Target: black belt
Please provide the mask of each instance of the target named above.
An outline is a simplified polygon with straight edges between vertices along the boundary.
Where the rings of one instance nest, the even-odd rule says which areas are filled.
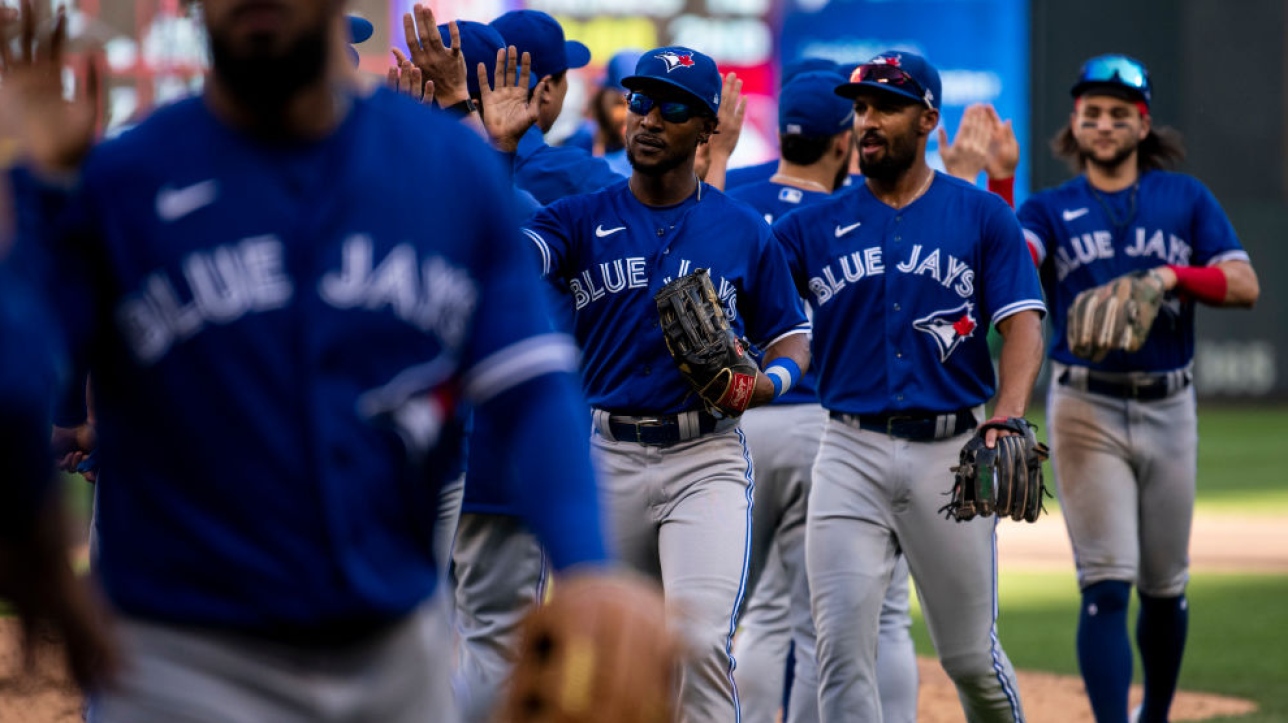
[[[614,440],[656,446],[667,446],[716,431],[719,421],[708,413],[697,411],[699,435],[692,435],[687,437],[683,434],[679,415],[625,416],[610,415],[608,421],[609,430]]]
[[[1136,376],[1128,378],[1113,377],[1092,371],[1087,372],[1085,382],[1072,380],[1069,370],[1065,370],[1057,379],[1061,385],[1084,390],[1096,394],[1118,398],[1146,401],[1160,400],[1188,387],[1192,380],[1192,375],[1188,372],[1183,373],[1174,385],[1170,380],[1171,375]]]
[[[877,432],[900,438],[916,441],[927,441],[952,437],[975,428],[977,421],[972,410],[964,409],[954,412],[935,414],[916,412],[866,415],[857,415],[833,411],[829,412],[831,418],[852,427],[867,431]]]

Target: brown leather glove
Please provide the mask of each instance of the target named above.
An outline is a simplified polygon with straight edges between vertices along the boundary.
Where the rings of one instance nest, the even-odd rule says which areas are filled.
[[[669,628],[661,590],[656,584],[631,574],[584,574],[557,582],[550,602],[533,610],[523,624],[516,665],[498,720],[504,723],[672,723],[675,719],[681,664],[681,645]]]

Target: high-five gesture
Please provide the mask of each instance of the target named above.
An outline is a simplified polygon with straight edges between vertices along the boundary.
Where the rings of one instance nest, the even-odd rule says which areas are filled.
[[[497,86],[492,88],[484,63],[479,63],[477,69],[485,130],[498,149],[507,152],[516,151],[519,140],[538,119],[537,105],[531,102],[530,94],[531,56],[526,51],[519,57],[515,46],[511,45],[506,49],[497,52],[494,74]]]
[[[76,170],[95,140],[100,94],[97,72],[93,62],[89,67],[84,91],[71,101],[64,99],[62,80],[63,55],[67,25],[65,8],[60,7],[50,37],[38,39],[31,0],[22,0],[20,14],[16,19],[11,11],[0,15],[0,37],[10,37],[13,23],[20,25],[18,54],[7,42],[0,44],[0,138],[17,145],[9,152],[23,155],[42,172],[63,173]]]
[[[424,4],[416,4],[412,13],[403,14],[405,39],[411,55],[410,62],[418,68],[424,79],[434,83],[434,98],[441,107],[448,107],[468,99],[467,70],[461,47],[458,28],[454,20],[449,23],[450,45],[445,46],[431,9]],[[400,65],[407,59],[395,48],[394,53]]]

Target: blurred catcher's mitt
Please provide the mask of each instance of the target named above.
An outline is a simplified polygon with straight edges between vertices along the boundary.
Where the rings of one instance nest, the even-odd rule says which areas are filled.
[[[1042,464],[1049,456],[1049,449],[1036,439],[1033,426],[1022,418],[995,419],[981,425],[960,452],[959,465],[952,468],[955,478],[949,501],[940,511],[959,522],[996,513],[999,518],[1008,516],[1017,521],[1035,522],[1044,510],[1043,498],[1050,495],[1043,483]],[[989,429],[1008,430],[1016,434],[997,437],[995,448],[986,447],[985,434]]]
[[[1073,301],[1067,316],[1067,344],[1072,354],[1098,362],[1113,350],[1136,352],[1143,346],[1163,301],[1164,286],[1161,278],[1153,269],[1124,274],[1103,285],[1082,291]]]
[[[675,719],[681,661],[681,646],[668,627],[662,593],[657,586],[638,577],[615,574],[586,576],[558,582],[550,602],[533,610],[523,624],[516,666],[501,710],[500,723],[587,723],[609,721],[616,723],[672,723]]]
[[[742,414],[750,404],[758,373],[758,366],[748,353],[747,346],[733,333],[706,268],[693,273],[676,279],[665,285],[655,296],[660,318],[660,325],[668,348],[680,371],[696,390],[710,413],[719,418],[734,417]]]

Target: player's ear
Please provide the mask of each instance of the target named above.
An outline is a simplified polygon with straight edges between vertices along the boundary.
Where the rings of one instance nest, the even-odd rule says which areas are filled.
[[[1138,135],[1138,140],[1142,141],[1149,135],[1152,130],[1152,115],[1148,114],[1142,114],[1141,119],[1142,119],[1141,128]]]
[[[853,131],[848,129],[837,134],[833,137],[832,152],[835,157],[841,158],[848,154],[853,143]]]
[[[919,126],[920,135],[928,136],[938,127],[940,118],[940,113],[937,109],[926,108],[921,112]]]
[[[711,116],[703,116],[703,129],[699,136],[698,140],[700,144],[709,142],[711,136],[718,131],[719,119]]]

